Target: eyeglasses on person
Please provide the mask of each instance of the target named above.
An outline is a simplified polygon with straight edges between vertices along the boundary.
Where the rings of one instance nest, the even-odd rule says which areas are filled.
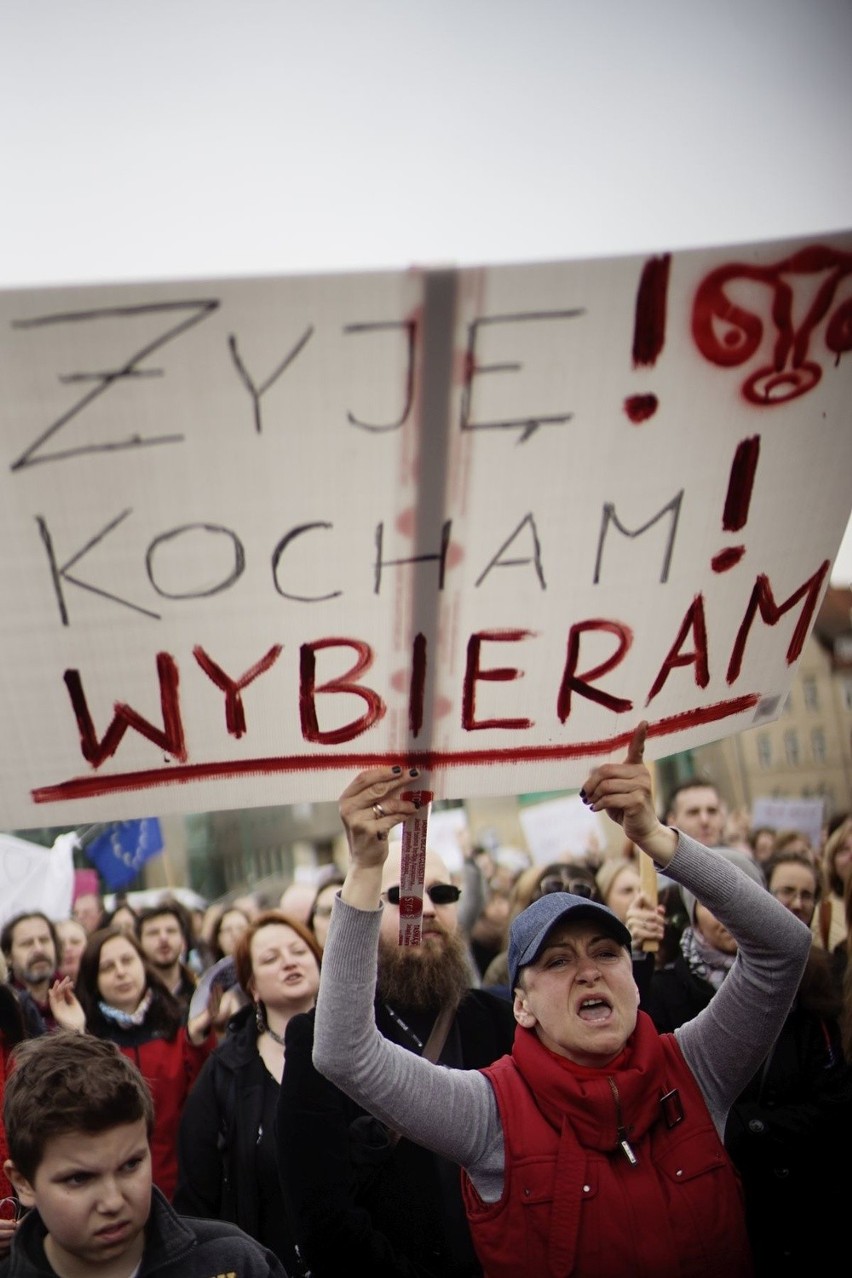
[[[561,873],[557,872],[549,874],[539,882],[540,895],[566,891],[578,896],[588,899],[592,899],[594,890],[588,882],[582,879],[572,878],[570,873]]]
[[[455,885],[438,883],[424,889],[432,903],[437,906],[457,903],[461,894],[461,889]],[[387,900],[391,905],[398,906],[400,899],[400,886],[396,885],[386,889],[384,893]]]
[[[772,894],[781,902],[786,905],[792,904],[798,898],[804,906],[809,906],[815,904],[816,896],[814,892],[807,890],[798,889],[790,886],[784,886],[777,889],[772,889]]]

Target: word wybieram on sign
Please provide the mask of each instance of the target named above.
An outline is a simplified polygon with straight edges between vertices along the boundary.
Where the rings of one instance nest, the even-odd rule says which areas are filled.
[[[788,689],[849,517],[852,302],[852,235],[603,260],[476,269],[127,285],[0,294],[2,450],[2,751],[0,823],[20,827],[336,798],[357,769],[381,762],[416,764],[436,798],[578,787],[595,761],[621,757],[635,722],[649,719],[649,758],[718,738],[775,716]]]

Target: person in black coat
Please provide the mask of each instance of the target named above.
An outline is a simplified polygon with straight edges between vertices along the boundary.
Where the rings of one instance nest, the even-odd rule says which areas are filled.
[[[801,1274],[831,1269],[837,1241],[834,1230],[814,1228],[814,1222],[840,1220],[848,1195],[842,1171],[852,1130],[852,1069],[843,1055],[839,1025],[841,1001],[829,956],[817,948],[811,950],[795,1001],[770,1054],[730,1110],[724,1142],[742,1178],[749,1236],[752,1245],[756,1278],[801,1278]],[[694,898],[685,893],[691,921],[685,933],[684,953],[666,968],[653,974],[646,1008],[661,1031],[672,1031],[711,1002],[724,962],[712,966],[711,947],[689,942],[697,921]],[[817,872],[809,858],[798,852],[776,853],[765,866],[767,888],[809,926],[818,892]],[[699,974],[698,954],[705,962],[705,976]],[[702,919],[708,932],[713,926]]]
[[[314,1014],[292,1018],[286,1033],[286,1063],[276,1118],[279,1169],[301,1255],[313,1278],[334,1278],[356,1267],[381,1278],[473,1278],[482,1273],[472,1247],[463,1208],[458,1167],[395,1135],[315,1071],[312,1062]],[[453,1068],[477,1069],[488,1065],[511,1049],[515,1025],[510,1001],[472,986],[467,948],[458,926],[455,888],[444,863],[430,850],[426,858],[422,945],[398,946],[400,857],[392,848],[385,869],[385,902],[376,1006],[377,1027],[388,1038]],[[446,1008],[446,1036],[437,1049],[430,1039]]]
[[[318,987],[321,952],[313,935],[304,925],[276,910],[259,913],[239,939],[233,955],[238,981],[253,1001],[239,1010],[229,1023],[227,1035],[208,1058],[183,1109],[178,1140],[179,1177],[173,1204],[181,1214],[222,1219],[235,1223],[279,1257],[290,1274],[298,1273],[292,1236],[278,1178],[274,1129],[276,1108],[285,1058],[285,1031],[290,1018],[313,1007]]]

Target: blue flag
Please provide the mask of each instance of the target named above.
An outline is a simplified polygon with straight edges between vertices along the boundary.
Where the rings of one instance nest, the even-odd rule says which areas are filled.
[[[99,834],[85,847],[86,856],[97,869],[108,889],[119,890],[135,879],[146,861],[163,850],[163,841],[159,819],[152,818],[113,823]]]

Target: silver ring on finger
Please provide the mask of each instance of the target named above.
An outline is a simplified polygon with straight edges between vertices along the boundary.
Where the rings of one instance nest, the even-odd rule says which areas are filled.
[[[385,817],[387,815],[385,811],[379,803],[375,803],[372,807],[373,812],[376,819],[378,820]]]

